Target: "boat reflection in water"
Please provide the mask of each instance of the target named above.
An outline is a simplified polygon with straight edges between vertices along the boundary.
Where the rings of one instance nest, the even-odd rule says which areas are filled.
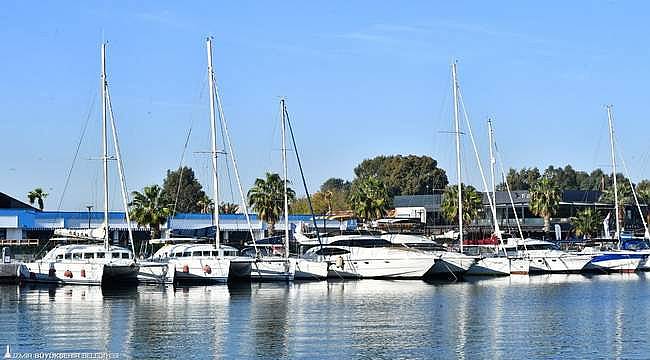
[[[122,354],[126,358],[173,358],[190,354],[196,358],[278,358],[291,357],[384,358],[495,358],[596,357],[600,354],[616,354],[623,358],[643,358],[650,348],[645,341],[645,329],[650,313],[646,295],[650,288],[645,274],[628,274],[601,276],[566,275],[552,275],[473,278],[469,281],[448,283],[405,280],[374,280],[278,283],[247,283],[225,286],[208,286],[177,288],[169,286],[141,286],[137,289],[115,290],[84,286],[54,287],[29,285],[22,287],[12,285],[0,286],[0,345],[10,345],[13,352],[48,351],[98,351]]]

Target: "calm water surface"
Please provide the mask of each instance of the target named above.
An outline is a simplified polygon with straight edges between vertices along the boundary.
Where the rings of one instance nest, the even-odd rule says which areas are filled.
[[[578,275],[520,276],[491,279],[476,279],[457,283],[431,284],[419,281],[361,281],[282,284],[254,284],[182,288],[140,286],[132,290],[104,290],[100,288],[72,286],[62,287],[0,286],[0,356],[8,343],[13,352],[107,352],[119,354],[119,359],[136,358],[328,358],[332,359],[425,358],[650,358],[648,331],[650,324],[650,274],[586,276]]]

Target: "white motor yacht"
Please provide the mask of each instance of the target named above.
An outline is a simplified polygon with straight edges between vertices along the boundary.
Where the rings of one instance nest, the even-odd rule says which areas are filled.
[[[584,271],[594,256],[593,254],[577,253],[571,253],[560,250],[558,246],[554,243],[546,241],[528,238],[524,239],[516,238],[507,238],[505,245],[506,250],[509,254],[529,259],[530,265],[530,273],[578,273]]]
[[[328,262],[329,266],[328,277],[334,278],[422,278],[428,275],[437,260],[438,256],[418,250],[400,246],[396,247],[388,241],[380,238],[361,235],[335,237],[325,245],[311,248],[305,252],[304,258]]]
[[[380,234],[381,238],[391,242],[393,245],[400,245],[408,248],[420,250],[437,256],[437,261],[430,273],[432,275],[444,276],[451,275],[464,275],[476,261],[475,257],[466,255],[458,252],[450,251],[443,247],[433,240],[422,235],[401,233],[391,234]]]

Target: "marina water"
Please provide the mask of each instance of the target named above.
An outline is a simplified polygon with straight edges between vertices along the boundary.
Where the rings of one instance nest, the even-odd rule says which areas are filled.
[[[181,288],[146,286],[125,290],[113,290],[83,286],[56,287],[0,285],[0,346],[3,351],[8,344],[13,355],[40,352],[102,352],[119,359],[138,358],[156,359],[179,358],[373,358],[537,358],[648,358],[650,351],[647,334],[650,317],[650,273],[594,276],[564,275],[516,276],[487,279],[476,278],[456,283],[430,283],[419,281],[385,281],[377,280],[314,282],[287,284],[269,283]]]

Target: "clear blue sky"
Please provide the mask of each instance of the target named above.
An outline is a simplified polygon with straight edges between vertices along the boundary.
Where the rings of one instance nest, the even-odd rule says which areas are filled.
[[[87,132],[62,209],[81,210],[87,203],[101,206],[99,162],[88,159],[99,156],[99,46],[103,38],[109,41],[109,78],[130,190],[161,182],[167,168],[177,168],[188,128],[194,127],[185,163],[195,168],[204,185],[208,185],[208,158],[199,152],[209,150],[204,38],[211,34],[215,40],[215,67],[245,187],[266,171],[280,171],[278,113],[278,97],[287,96],[310,188],[315,190],[327,177],[353,178],[353,167],[363,159],[381,154],[426,154],[438,159],[455,183],[452,136],[441,132],[452,130],[449,62],[457,57],[464,98],[477,136],[485,137],[485,117],[493,115],[506,167],[565,165],[587,170],[608,164],[605,104],[614,103],[618,136],[634,179],[648,177],[648,94],[650,54],[647,4],[622,2],[501,2],[414,2],[344,1],[225,2],[205,1],[59,2],[5,1],[0,6],[0,43],[3,49],[0,70],[0,190],[25,200],[25,194],[38,185],[50,193],[45,208],[56,209],[86,115],[95,99]],[[472,183],[479,184],[474,162],[466,162],[466,174]],[[119,198],[113,188],[111,208],[120,209]],[[464,144],[464,157],[474,156],[468,143]],[[295,188],[301,187],[295,170],[291,170]],[[225,198],[231,198],[228,182],[224,176]]]

